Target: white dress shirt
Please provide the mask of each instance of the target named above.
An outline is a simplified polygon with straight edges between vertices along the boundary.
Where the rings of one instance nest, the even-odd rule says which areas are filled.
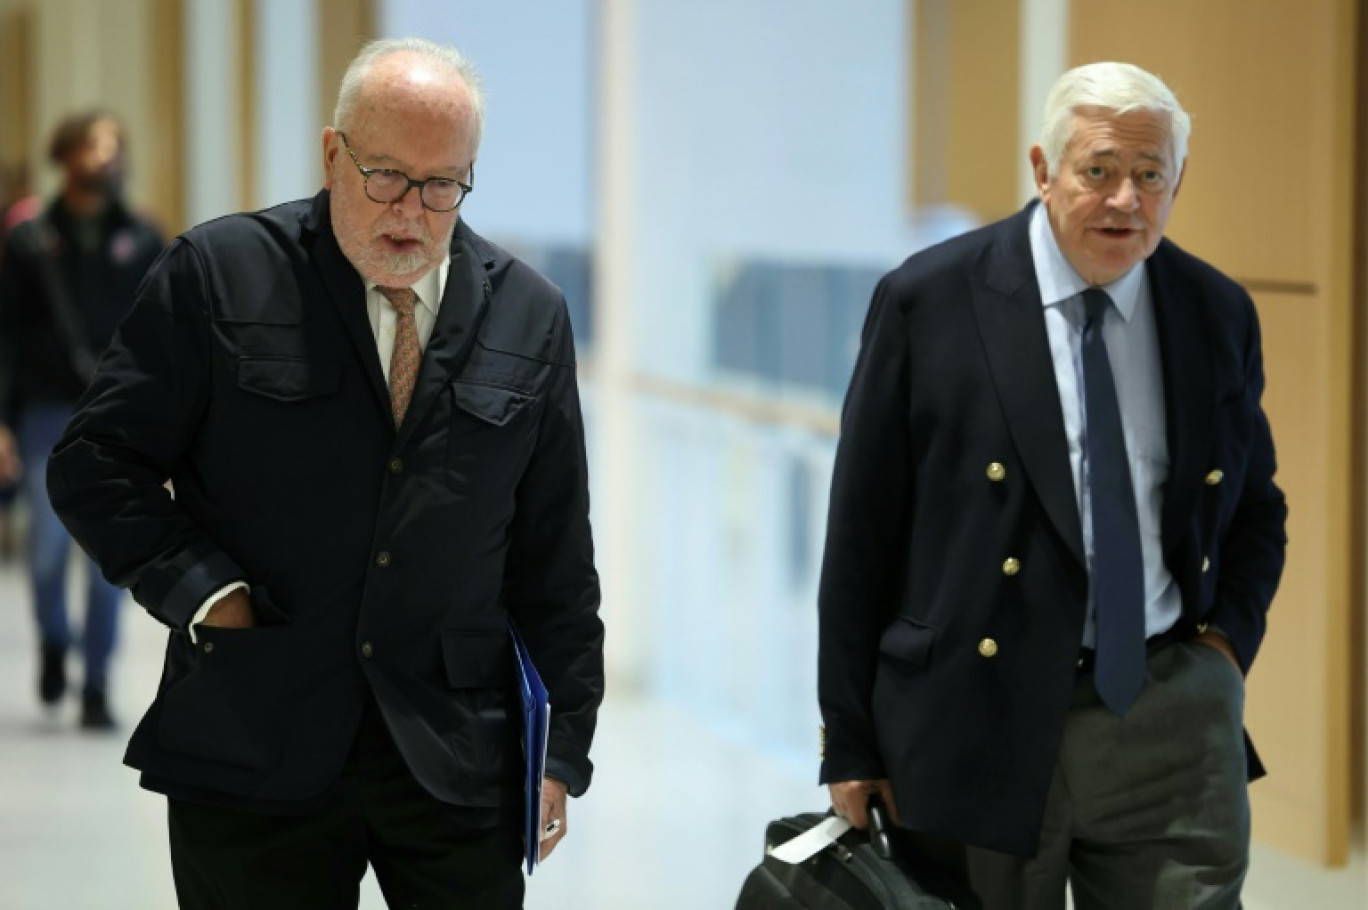
[[[1143,261],[1104,289],[1114,302],[1104,320],[1103,335],[1115,384],[1135,497],[1144,566],[1147,637],[1161,634],[1171,628],[1181,614],[1181,594],[1164,562],[1160,527],[1164,492],[1170,465],[1167,440],[1164,383],[1153,300]],[[1030,222],[1030,245],[1045,316],[1090,572],[1093,559],[1092,528],[1089,494],[1081,341],[1084,319],[1082,292],[1089,286],[1064,258],[1050,225],[1045,205],[1037,205]],[[1090,592],[1083,646],[1095,646],[1095,606]]]

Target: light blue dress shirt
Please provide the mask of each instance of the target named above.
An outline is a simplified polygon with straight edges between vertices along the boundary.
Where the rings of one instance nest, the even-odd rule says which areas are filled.
[[[1172,627],[1181,614],[1181,594],[1162,558],[1161,521],[1164,491],[1170,469],[1162,370],[1153,301],[1143,261],[1116,281],[1103,287],[1115,305],[1107,311],[1103,332],[1116,387],[1136,503],[1144,565],[1147,637],[1158,635]],[[1037,205],[1030,221],[1030,245],[1044,311],[1053,365],[1062,410],[1070,460],[1090,572],[1093,560],[1091,513],[1088,495],[1081,343],[1084,318],[1082,291],[1089,287],[1063,256],[1049,223],[1045,205]],[[1090,593],[1083,646],[1095,646],[1095,607]]]

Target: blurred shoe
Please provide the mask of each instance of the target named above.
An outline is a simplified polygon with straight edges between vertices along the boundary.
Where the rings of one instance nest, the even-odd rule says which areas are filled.
[[[67,683],[65,665],[66,648],[44,644],[41,650],[41,667],[39,685],[40,700],[46,705],[56,705],[66,693]]]
[[[80,729],[92,731],[113,731],[117,729],[117,724],[109,712],[106,694],[104,690],[87,686],[82,693],[82,708],[80,720]]]

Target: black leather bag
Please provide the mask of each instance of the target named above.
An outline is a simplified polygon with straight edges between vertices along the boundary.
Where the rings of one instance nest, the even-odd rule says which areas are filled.
[[[906,864],[897,857],[882,858],[873,847],[867,834],[856,830],[848,831],[834,844],[799,864],[788,864],[771,855],[773,850],[823,821],[827,816],[815,812],[775,820],[767,826],[765,842],[766,857],[745,879],[735,910],[946,910],[957,906],[950,901],[934,895],[918,884]]]

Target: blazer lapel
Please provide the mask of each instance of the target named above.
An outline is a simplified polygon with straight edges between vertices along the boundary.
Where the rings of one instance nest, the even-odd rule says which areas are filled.
[[[464,366],[475,339],[475,332],[487,308],[491,291],[485,276],[484,263],[467,241],[459,224],[452,243],[450,267],[435,327],[422,357],[411,402],[399,432],[397,447],[403,448],[426,412],[436,401],[451,377]]]
[[[1179,544],[1198,498],[1211,446],[1216,394],[1207,328],[1202,313],[1201,302],[1184,292],[1163,245],[1147,264],[1154,305],[1163,375],[1167,438],[1170,464],[1161,519],[1162,542],[1166,554]]]
[[[985,256],[984,267],[973,283],[973,304],[993,380],[1013,439],[1027,475],[1054,526],[1080,565],[1086,565],[1080,520],[1057,385],[1051,358],[1042,305],[1030,252],[1028,230],[1030,208],[1002,225],[997,242]]]
[[[310,249],[315,267],[323,282],[328,299],[333,303],[360,360],[377,402],[386,414],[391,413],[389,392],[380,362],[375,338],[366,312],[365,287],[359,274],[342,253],[331,228],[329,209],[329,193],[325,190],[316,195],[313,207],[305,220],[304,229],[314,235]]]

